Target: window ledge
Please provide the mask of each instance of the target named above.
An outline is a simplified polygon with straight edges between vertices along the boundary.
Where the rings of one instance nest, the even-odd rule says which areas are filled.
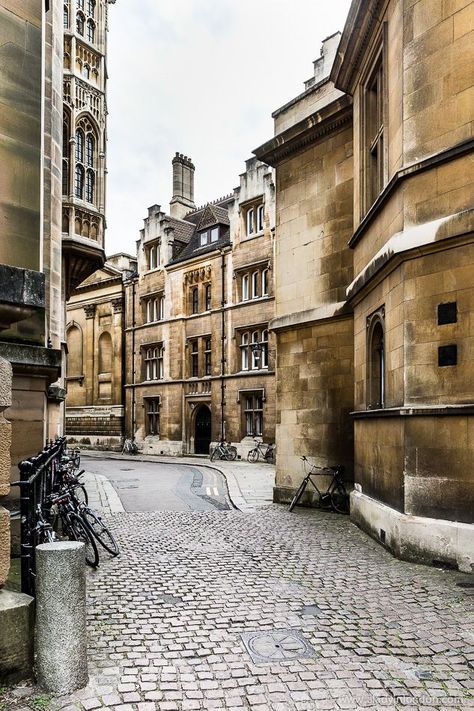
[[[248,235],[244,235],[241,240],[242,242],[244,241],[248,241],[264,236],[265,233],[264,230],[259,231],[259,232]]]

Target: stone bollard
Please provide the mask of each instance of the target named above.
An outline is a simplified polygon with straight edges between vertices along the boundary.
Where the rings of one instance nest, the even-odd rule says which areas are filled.
[[[38,683],[46,690],[58,694],[68,693],[88,685],[86,622],[86,592],[84,550],[84,544],[79,542],[56,542],[36,546],[36,666]]]

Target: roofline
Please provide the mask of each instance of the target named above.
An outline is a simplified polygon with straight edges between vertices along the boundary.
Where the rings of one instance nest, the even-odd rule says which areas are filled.
[[[353,93],[354,80],[363,54],[366,50],[376,27],[379,23],[378,18],[382,8],[388,0],[353,0],[350,8],[330,75],[331,79],[337,88],[349,94]]]

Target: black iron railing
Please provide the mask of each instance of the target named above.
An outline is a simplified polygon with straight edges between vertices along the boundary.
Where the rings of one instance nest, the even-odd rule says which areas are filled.
[[[23,593],[34,596],[35,592],[35,574],[36,570],[35,557],[35,548],[38,543],[35,531],[37,507],[46,503],[47,498],[52,492],[57,481],[57,476],[61,461],[66,445],[66,438],[62,437],[46,444],[45,448],[35,456],[20,462],[18,466],[20,473],[20,480],[13,484],[20,487],[21,543],[21,587]]]

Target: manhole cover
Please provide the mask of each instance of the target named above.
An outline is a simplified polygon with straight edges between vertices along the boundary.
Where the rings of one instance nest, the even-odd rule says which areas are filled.
[[[297,632],[293,630],[278,630],[271,632],[246,632],[241,634],[242,639],[249,654],[255,663],[263,663],[275,661],[280,661],[291,660],[299,658],[306,658],[315,656],[315,652],[305,639]]]
[[[318,615],[322,613],[322,611],[318,606],[314,605],[306,605],[301,609],[300,614],[304,616],[314,616]]]

